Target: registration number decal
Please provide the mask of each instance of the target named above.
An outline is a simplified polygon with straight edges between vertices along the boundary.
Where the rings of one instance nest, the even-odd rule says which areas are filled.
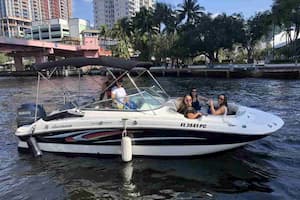
[[[198,128],[206,128],[207,126],[207,124],[197,123],[181,123],[180,126],[183,127]]]

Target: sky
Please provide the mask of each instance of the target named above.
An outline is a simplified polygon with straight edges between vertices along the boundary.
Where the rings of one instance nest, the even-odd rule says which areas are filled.
[[[242,13],[245,18],[248,18],[252,16],[257,12],[261,11],[270,10],[273,0],[198,0],[199,5],[204,7],[206,11],[215,14],[225,13],[230,15],[234,13]],[[92,25],[93,23],[93,11],[92,0],[73,0],[73,17],[78,18],[89,20]],[[156,0],[165,3],[170,4],[176,8],[177,5],[183,2],[183,0]]]

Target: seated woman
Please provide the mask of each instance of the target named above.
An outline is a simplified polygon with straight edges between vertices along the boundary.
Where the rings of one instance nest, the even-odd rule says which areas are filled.
[[[213,101],[211,98],[209,101],[209,105],[211,114],[214,115],[222,115],[227,114],[228,107],[227,102],[227,97],[224,95],[222,94],[218,96],[218,107],[216,108],[215,109]]]
[[[192,89],[190,93],[191,98],[192,96],[192,106],[196,111],[200,111],[201,109],[201,102],[207,102],[208,100],[208,99],[197,94],[197,90],[196,88],[192,88]]]
[[[201,117],[202,115],[201,113],[196,111],[192,106],[192,97],[189,95],[185,95],[181,104],[178,110],[176,111],[182,114],[187,118],[191,119],[195,119]]]

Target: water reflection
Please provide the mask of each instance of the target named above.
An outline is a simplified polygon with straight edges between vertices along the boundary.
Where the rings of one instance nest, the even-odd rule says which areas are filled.
[[[45,185],[52,184],[51,188],[47,188],[47,192],[46,197],[51,198],[56,197],[53,193],[60,192],[70,199],[131,199],[196,198],[215,198],[216,194],[220,196],[232,193],[259,192],[270,193],[274,190],[268,184],[272,179],[276,178],[276,173],[265,159],[265,155],[258,155],[246,149],[240,149],[220,154],[216,154],[212,157],[208,156],[203,157],[179,159],[139,158],[135,158],[131,163],[122,163],[120,157],[110,158],[94,158],[61,156],[54,154],[46,153],[41,159],[33,159],[30,154],[21,154],[18,162],[7,168],[6,173],[13,173],[15,177],[24,177],[12,188],[5,188],[10,191],[7,197],[16,197],[13,191],[26,187],[28,192],[42,194],[37,190],[44,189]],[[3,184],[8,184],[4,180]],[[17,166],[26,166],[21,168]],[[29,183],[31,187],[27,188]]]

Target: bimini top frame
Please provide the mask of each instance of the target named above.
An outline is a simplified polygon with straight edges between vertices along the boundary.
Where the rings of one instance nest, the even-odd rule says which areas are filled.
[[[153,66],[152,62],[144,62],[112,57],[87,58],[83,57],[76,57],[74,58],[69,58],[62,60],[36,64],[35,63],[34,67],[38,72],[38,83],[37,87],[36,106],[36,111],[35,120],[37,115],[37,108],[39,96],[40,76],[49,81],[49,79],[55,70],[70,66],[74,67],[79,68],[90,65],[94,65],[101,66],[105,68],[112,74],[112,72],[107,68],[115,68],[125,70],[125,72],[117,78],[115,77],[114,83],[125,75],[127,75],[129,79],[133,84],[136,89],[141,93],[140,89],[135,83],[131,76],[129,74],[130,71],[135,68],[142,68],[146,69],[137,77],[140,77],[146,71],[150,76],[164,93],[169,97],[165,90],[161,86],[157,80],[152,75],[149,70],[150,67]],[[47,78],[40,72],[44,70],[53,70]],[[79,75],[79,94],[80,92],[80,73]],[[65,95],[66,90],[63,94]]]
[[[57,68],[57,69],[69,66],[79,68],[90,65],[95,65],[114,68],[122,69],[128,71],[132,70],[133,68],[137,68],[139,67],[149,69],[153,64],[150,62],[145,62],[130,60],[119,58],[103,56],[104,57],[94,58],[89,58],[81,57],[69,58],[62,60],[43,63],[35,64],[34,66],[35,70],[40,71],[46,69],[50,69]]]

